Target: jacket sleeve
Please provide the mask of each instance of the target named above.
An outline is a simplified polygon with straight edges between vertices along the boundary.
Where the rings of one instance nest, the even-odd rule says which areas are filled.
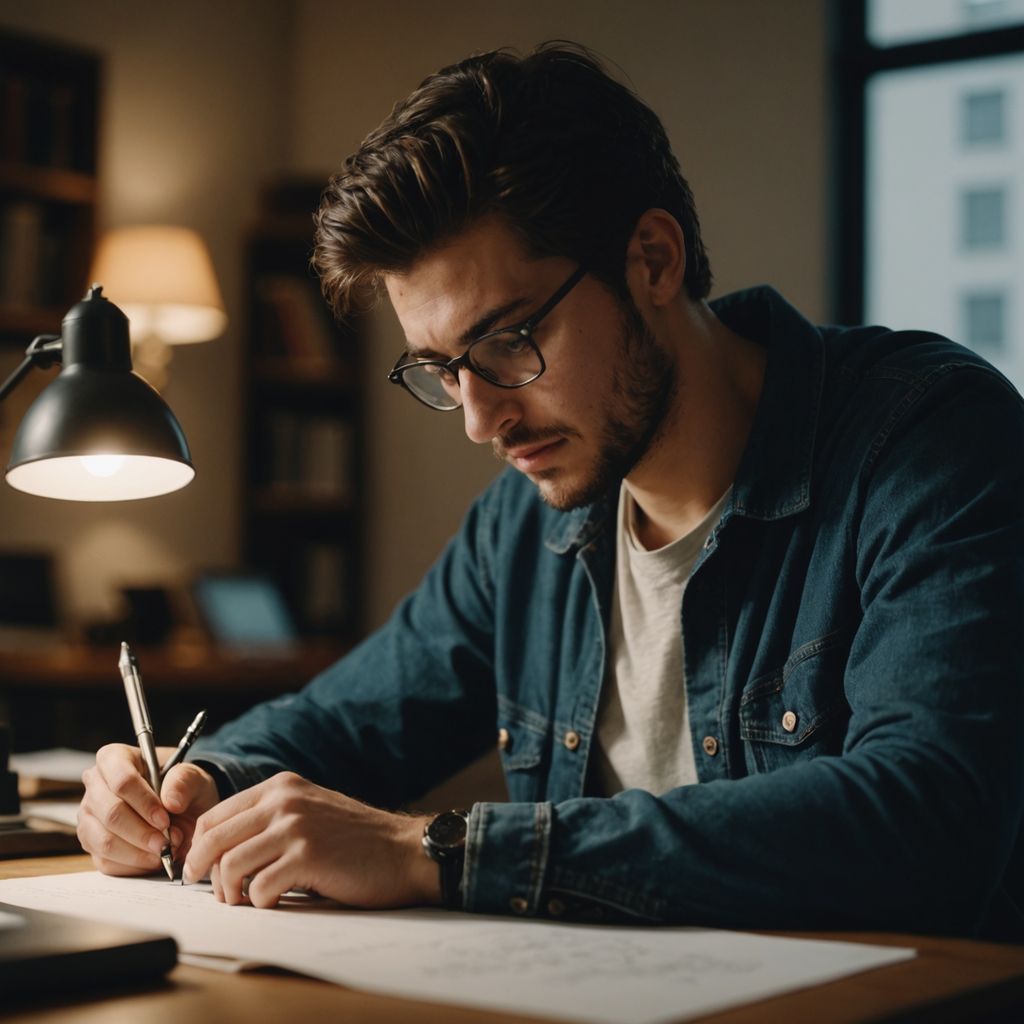
[[[284,770],[294,771],[313,781],[380,806],[395,807],[421,794],[480,755],[492,743],[496,716],[493,677],[493,618],[487,536],[492,520],[487,491],[470,510],[461,529],[415,591],[402,602],[387,624],[298,692],[258,705],[193,747],[189,760],[215,768],[230,791],[246,788]]]
[[[478,804],[472,812],[465,884],[467,907],[481,912],[562,913],[566,908],[629,915],[654,921],[732,927],[857,927],[972,933],[984,927],[1013,851],[1024,801],[1024,419],[1020,397],[994,372],[975,369],[936,375],[912,393],[866,457],[851,530],[862,615],[841,680],[851,715],[841,754],[794,763],[776,771],[679,788],[659,797],[634,789],[608,799],[582,798],[551,804]]]

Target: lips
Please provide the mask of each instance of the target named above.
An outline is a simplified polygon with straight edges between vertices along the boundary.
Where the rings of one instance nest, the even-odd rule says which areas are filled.
[[[516,468],[525,473],[534,472],[547,467],[557,457],[557,453],[565,442],[562,437],[532,445],[507,450],[506,456]]]

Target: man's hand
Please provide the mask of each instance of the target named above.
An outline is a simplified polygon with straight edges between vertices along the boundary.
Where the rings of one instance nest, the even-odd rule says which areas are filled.
[[[272,908],[289,889],[307,889],[351,906],[378,908],[440,903],[438,867],[423,854],[421,839],[425,819],[373,809],[339,793],[318,786],[291,772],[285,772],[227,799],[199,817],[183,876],[194,881],[209,873],[217,899],[236,905],[246,896],[255,907]]]
[[[97,869],[110,875],[140,875],[160,870],[160,851],[166,843],[164,832],[171,825],[171,841],[175,859],[180,860],[187,851],[199,815],[216,804],[218,797],[215,783],[209,773],[195,765],[186,763],[175,766],[164,780],[159,799],[150,786],[139,749],[123,744],[112,744],[99,749],[95,766],[85,770],[82,778],[86,788],[79,811],[77,833],[83,849],[90,853]],[[160,764],[168,759],[175,748],[163,747],[157,749]]]

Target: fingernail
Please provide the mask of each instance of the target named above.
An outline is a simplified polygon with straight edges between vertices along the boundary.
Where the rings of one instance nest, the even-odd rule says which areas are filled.
[[[171,842],[174,847],[180,846],[183,840],[183,834],[180,829],[176,827],[172,827],[170,831]]]
[[[159,830],[165,830],[169,824],[169,817],[164,809],[159,808],[151,814],[151,823]]]
[[[148,841],[147,846],[151,851],[159,855],[162,851],[166,841],[162,836],[156,835],[158,836],[151,836]]]
[[[182,867],[181,875],[182,883],[185,884],[191,884],[192,880],[191,873],[186,863]]]

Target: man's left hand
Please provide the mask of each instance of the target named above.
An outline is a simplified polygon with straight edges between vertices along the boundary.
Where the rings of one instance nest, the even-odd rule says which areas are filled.
[[[420,843],[425,819],[378,810],[310,782],[293,773],[285,772],[223,801],[199,817],[185,865],[185,877],[193,881],[210,875],[216,897],[227,904],[240,904],[246,897],[255,906],[265,908],[276,905],[281,895],[292,889],[304,889],[355,907],[381,908],[440,903],[438,866],[425,856]]]

